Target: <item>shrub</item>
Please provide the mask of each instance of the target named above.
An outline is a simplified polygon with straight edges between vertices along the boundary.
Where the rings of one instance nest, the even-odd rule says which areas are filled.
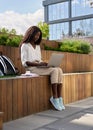
[[[76,53],[87,54],[91,52],[91,45],[87,42],[82,40],[72,39],[66,39],[64,40],[60,43],[58,48],[49,47],[45,45],[45,50],[61,51],[64,52],[71,52]]]
[[[87,53],[91,52],[91,47],[89,43],[85,41],[81,40],[77,40],[73,39],[75,40],[71,39],[73,40],[69,39],[71,40],[65,40],[61,42],[63,43],[60,43],[59,47],[60,51],[64,51],[71,52],[78,53],[89,54]]]
[[[13,46],[18,47],[20,42],[21,42],[22,37],[20,36],[12,36],[14,37],[9,37],[7,40],[6,45],[11,46]]]
[[[4,45],[11,46],[18,47],[20,42],[21,42],[22,38],[22,35],[12,35],[4,33],[2,34],[0,34],[0,45]]]
[[[8,39],[8,35],[6,34],[1,34],[0,37],[0,45],[6,45],[7,39]]]

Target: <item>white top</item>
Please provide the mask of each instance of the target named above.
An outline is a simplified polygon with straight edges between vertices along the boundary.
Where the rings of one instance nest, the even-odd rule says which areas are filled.
[[[37,61],[41,62],[41,52],[40,45],[36,45],[36,48],[32,48],[34,47],[29,43],[25,44],[22,44],[21,49],[21,59],[22,65],[26,67],[27,66],[26,63],[27,61],[34,62],[35,60],[39,60]]]

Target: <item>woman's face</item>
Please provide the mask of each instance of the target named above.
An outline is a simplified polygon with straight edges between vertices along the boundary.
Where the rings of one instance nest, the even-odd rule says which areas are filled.
[[[40,32],[37,32],[34,38],[35,42],[39,39],[40,35]]]

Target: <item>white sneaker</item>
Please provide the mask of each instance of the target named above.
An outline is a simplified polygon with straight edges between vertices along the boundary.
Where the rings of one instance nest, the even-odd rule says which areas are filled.
[[[62,109],[59,103],[59,99],[58,98],[54,98],[52,97],[51,96],[50,101],[56,110],[57,110],[61,111]]]
[[[59,99],[59,103],[63,111],[64,109],[65,111],[65,106],[63,104],[63,100],[61,96]]]

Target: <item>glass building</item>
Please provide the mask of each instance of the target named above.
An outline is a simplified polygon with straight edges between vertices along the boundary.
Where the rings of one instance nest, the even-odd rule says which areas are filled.
[[[48,23],[49,25],[49,31],[50,37],[49,35],[49,40],[59,40],[63,38],[63,37],[74,36],[93,36],[93,0],[45,0],[44,2],[43,0],[44,12],[44,22]]]

